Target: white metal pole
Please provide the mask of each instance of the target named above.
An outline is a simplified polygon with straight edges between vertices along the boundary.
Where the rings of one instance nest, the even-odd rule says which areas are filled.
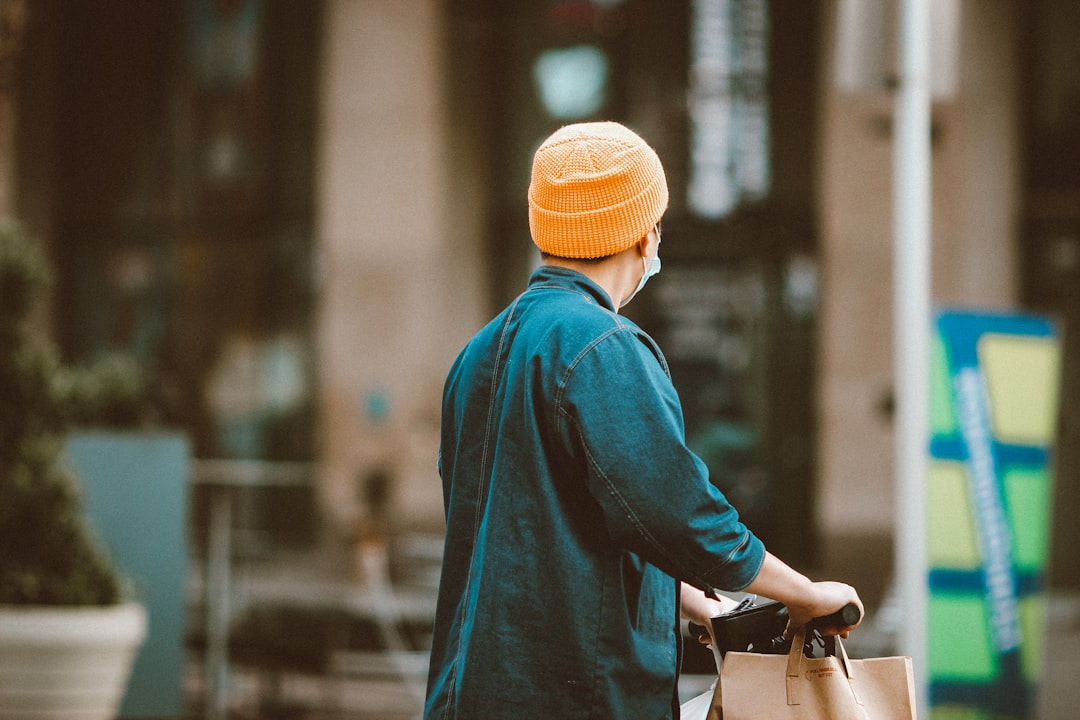
[[[894,367],[896,387],[896,485],[897,491],[896,542],[897,578],[905,617],[898,635],[899,650],[913,659],[920,718],[927,715],[927,601],[928,597],[925,502],[929,419],[929,386],[931,310],[930,291],[931,191],[930,102],[930,0],[902,0],[900,4],[900,77],[895,109],[894,163]]]
[[[232,546],[231,519],[232,486],[224,485],[212,485],[210,489],[206,599],[206,635],[207,645],[205,659],[204,717],[208,720],[226,720],[229,679],[228,654],[230,579]]]

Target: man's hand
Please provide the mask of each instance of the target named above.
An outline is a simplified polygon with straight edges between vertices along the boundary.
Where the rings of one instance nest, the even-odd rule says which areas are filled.
[[[784,563],[767,551],[764,563],[757,576],[745,590],[783,603],[788,609],[789,621],[784,638],[790,638],[798,628],[815,618],[824,617],[839,610],[849,603],[855,604],[859,609],[860,621],[865,612],[863,604],[856,591],[850,585],[831,581],[813,582]],[[822,634],[846,637],[857,624],[841,628],[824,628]]]
[[[785,638],[791,638],[797,629],[814,619],[827,616],[840,610],[849,603],[855,604],[859,611],[860,622],[865,611],[862,602],[857,593],[851,586],[840,582],[826,581],[811,583],[811,590],[807,594],[803,602],[785,602],[789,615],[788,624],[784,634]],[[857,622],[853,625],[838,627],[823,627],[818,630],[823,635],[838,635],[844,638],[848,637],[850,631],[860,624]]]

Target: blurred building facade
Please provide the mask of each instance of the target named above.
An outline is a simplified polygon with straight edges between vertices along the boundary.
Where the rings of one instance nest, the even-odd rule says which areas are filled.
[[[177,0],[161,3],[0,0],[0,6],[24,8],[17,59],[0,132],[0,211],[17,215],[47,244],[59,270],[51,328],[71,361],[116,349],[133,353],[159,378],[164,420],[188,430],[200,457],[313,462],[319,471],[314,502],[331,533],[347,536],[374,526],[381,507],[391,527],[439,531],[443,516],[437,460],[440,388],[460,345],[522,287],[537,259],[527,234],[525,194],[532,147],[562,123],[605,116],[625,121],[655,144],[668,170],[673,205],[664,220],[664,271],[628,312],[661,340],[685,400],[688,434],[720,483],[779,553],[811,568],[835,563],[852,538],[877,538],[886,553],[893,526],[891,202],[895,3],[842,0],[566,0],[508,3],[491,0]],[[935,4],[933,139],[933,299],[938,307],[1035,310],[1061,319],[1067,342],[1055,528],[1057,549],[1080,541],[1080,439],[1077,335],[1080,317],[1080,119],[1071,111],[1080,96],[1079,12],[1069,0],[955,0]],[[1060,560],[1058,581],[1080,584]]]

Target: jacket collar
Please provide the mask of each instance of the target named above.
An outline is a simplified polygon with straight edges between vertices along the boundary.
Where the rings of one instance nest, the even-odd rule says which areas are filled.
[[[611,311],[615,311],[613,303],[606,291],[584,274],[576,270],[554,265],[541,265],[530,277],[528,288],[555,287],[574,290],[584,293],[595,301],[600,306]]]

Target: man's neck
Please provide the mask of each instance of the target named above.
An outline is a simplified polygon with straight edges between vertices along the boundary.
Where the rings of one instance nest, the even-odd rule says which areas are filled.
[[[603,289],[608,296],[617,312],[621,303],[632,293],[640,277],[641,267],[640,254],[636,245],[617,254],[598,261],[587,261],[549,256],[543,258],[543,264],[571,269],[583,274]]]

